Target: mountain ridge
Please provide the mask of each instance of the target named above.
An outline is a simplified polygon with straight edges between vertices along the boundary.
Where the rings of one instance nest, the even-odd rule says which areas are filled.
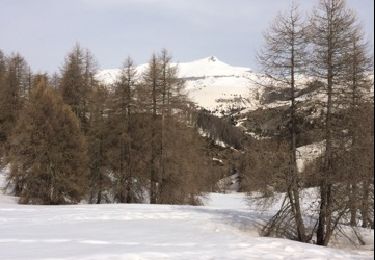
[[[186,89],[188,97],[199,107],[219,113],[235,109],[239,110],[245,108],[256,109],[260,106],[259,97],[263,91],[262,87],[254,83],[259,76],[249,68],[233,66],[222,61],[215,56],[209,56],[204,58],[195,60],[188,62],[171,63],[172,66],[178,66],[178,77],[185,80]],[[99,71],[96,77],[99,81],[109,85],[114,84],[122,69],[107,69]],[[135,67],[138,75],[147,69],[148,63]]]

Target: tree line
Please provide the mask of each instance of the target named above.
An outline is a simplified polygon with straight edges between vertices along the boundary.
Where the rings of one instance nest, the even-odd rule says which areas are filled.
[[[76,45],[67,56],[59,73],[51,77],[45,74],[33,74],[23,57],[17,53],[6,56],[0,51],[0,118],[1,164],[9,168],[9,186],[14,188],[15,194],[20,197],[20,203],[43,204],[59,204],[76,203],[85,200],[91,203],[114,202],[128,203],[143,202],[171,204],[198,204],[200,195],[208,185],[208,178],[202,177],[210,166],[205,157],[205,144],[189,121],[191,106],[183,92],[183,82],[177,78],[177,68],[171,65],[171,57],[166,50],[152,56],[145,71],[138,74],[132,58],[126,58],[120,74],[113,86],[106,86],[94,78],[97,72],[95,59],[88,50]]]

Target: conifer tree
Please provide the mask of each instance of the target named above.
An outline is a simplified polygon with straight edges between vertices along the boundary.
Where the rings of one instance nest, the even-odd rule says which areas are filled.
[[[6,123],[5,118],[3,113],[5,113],[5,109],[6,99],[5,101],[6,93],[5,88],[6,88],[5,84],[6,68],[6,63],[5,56],[1,50],[0,51],[0,158],[1,158],[4,152],[4,145],[6,138],[6,127],[4,127],[5,123]],[[0,162],[0,167],[1,165],[1,160]]]
[[[150,130],[151,134],[150,141],[150,154],[151,152],[150,161],[150,203],[154,204],[158,202],[158,189],[160,185],[160,170],[159,166],[160,162],[160,149],[161,145],[160,134],[160,111],[161,113],[160,104],[160,96],[161,92],[160,79],[160,74],[161,70],[160,66],[160,62],[154,53],[147,67],[147,69],[142,76],[143,76],[142,83],[144,87],[145,92],[144,93],[146,96],[144,101],[146,102],[146,108],[151,115],[151,119]]]
[[[9,57],[5,57],[1,52],[0,59],[0,145],[3,150],[8,150],[7,141],[16,123],[17,119],[30,90],[30,69],[24,58],[19,54],[13,54]]]
[[[346,67],[349,65],[346,53],[350,52],[352,42],[352,38],[355,34],[355,28],[356,18],[352,10],[347,8],[344,0],[321,0],[319,4],[313,13],[310,26],[311,32],[311,39],[313,48],[312,53],[312,75],[324,82],[324,88],[326,99],[325,104],[324,127],[325,150],[318,178],[320,183],[320,196],[319,215],[317,229],[317,244],[322,245],[327,245],[338,223],[346,210],[345,195],[345,188],[341,185],[334,185],[335,180],[339,177],[340,172],[334,169],[341,153],[342,153],[344,145],[341,138],[343,131],[343,123],[340,111],[344,95],[347,72]]]
[[[135,131],[140,131],[140,129],[135,130],[136,118],[136,101],[135,96],[137,76],[133,60],[129,56],[125,61],[120,75],[114,86],[114,90],[111,96],[110,113],[110,125],[111,129],[110,140],[111,144],[108,152],[108,156],[114,176],[114,195],[116,201],[124,203],[131,203],[140,200],[137,190],[139,190],[137,181],[135,181],[138,176],[135,176],[135,169],[138,163],[138,151],[134,149]]]
[[[200,189],[203,179],[196,177],[202,171],[186,163],[194,159],[197,166],[204,163],[200,158],[196,158],[195,155],[200,153],[198,144],[187,127],[190,119],[186,117],[188,106],[183,90],[184,85],[182,80],[178,78],[176,65],[171,63],[172,58],[165,49],[158,55],[153,55],[149,63],[148,68],[142,76],[141,89],[142,93],[145,97],[142,102],[144,102],[144,112],[150,115],[151,121],[149,132],[149,147],[150,151],[149,168],[150,174],[149,178],[150,182],[150,202],[168,204],[175,203],[180,204],[189,203],[194,204]],[[189,146],[189,141],[191,146],[191,150],[185,146]],[[185,132],[183,128],[187,128]]]
[[[282,209],[277,213],[278,217],[277,221],[282,222],[287,219],[285,214],[292,214],[294,219],[296,232],[296,239],[303,242],[308,241],[302,216],[302,210],[300,204],[300,196],[301,178],[298,172],[296,163],[297,157],[297,146],[296,141],[297,127],[296,112],[297,114],[296,98],[297,88],[298,84],[296,80],[297,76],[305,72],[306,56],[307,58],[306,28],[296,5],[294,3],[289,12],[278,15],[268,31],[264,34],[265,38],[266,44],[262,51],[258,57],[265,74],[275,86],[282,86],[290,88],[290,108],[288,111],[289,130],[290,134],[288,137],[290,145],[290,152],[289,169],[284,177],[279,180],[285,186],[289,202],[283,205],[291,210]],[[282,227],[285,223],[279,223],[273,227]]]
[[[372,167],[369,163],[368,159],[371,154],[371,150],[365,149],[366,143],[370,144],[374,141],[369,132],[372,127],[368,123],[373,121],[367,117],[373,113],[368,108],[372,101],[368,98],[371,86],[373,86],[373,81],[370,76],[373,71],[373,64],[371,55],[368,52],[368,45],[364,39],[364,34],[361,27],[356,25],[350,40],[348,50],[345,54],[346,59],[345,70],[346,70],[344,83],[345,87],[345,94],[342,98],[342,103],[347,106],[343,127],[347,127],[348,131],[345,142],[350,143],[350,157],[343,163],[346,167],[346,175],[344,179],[349,182],[349,191],[348,189],[350,208],[350,224],[356,227],[358,220],[357,213],[359,209],[367,205],[371,204],[368,194],[373,177],[370,171]],[[368,216],[363,216],[363,226],[368,228],[369,218],[367,210],[361,210]],[[364,195],[361,200],[360,194]]]
[[[22,187],[19,194],[21,203],[40,204],[55,204],[78,203],[83,197],[86,191],[87,183],[87,168],[86,145],[80,130],[78,120],[70,107],[64,104],[62,100],[47,83],[47,79],[45,75],[40,75],[35,78],[30,97],[23,110],[10,140],[10,153],[8,158],[11,168],[10,181],[22,179]]]
[[[59,89],[65,103],[71,106],[73,111],[79,119],[84,133],[88,130],[88,122],[89,118],[88,111],[89,97],[93,87],[98,84],[95,79],[96,69],[96,63],[91,53],[86,49],[82,49],[78,43],[67,56],[61,72],[61,78],[59,86]]]
[[[88,145],[89,169],[90,170],[89,179],[90,192],[89,201],[99,204],[103,201],[109,201],[109,199],[105,193],[110,189],[111,185],[109,159],[107,156],[108,144],[108,137],[113,129],[109,129],[107,109],[109,92],[106,87],[101,85],[98,85],[93,88],[90,94],[89,111],[90,115],[89,122],[89,127],[86,134],[86,137]]]

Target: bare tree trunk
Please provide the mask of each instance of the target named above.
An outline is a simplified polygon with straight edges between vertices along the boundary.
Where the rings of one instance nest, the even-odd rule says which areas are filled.
[[[323,165],[320,178],[321,178],[320,191],[320,207],[318,224],[317,233],[317,245],[325,245],[327,242],[327,233],[331,229],[330,224],[331,214],[330,216],[331,192],[331,184],[329,184],[331,170],[332,150],[331,125],[332,93],[332,65],[331,61],[332,55],[329,55],[328,60],[328,64],[327,93],[327,108],[325,126],[326,147],[325,152]]]
[[[350,225],[354,227],[357,226],[357,201],[358,197],[357,195],[358,189],[356,184],[354,183],[350,185],[349,193],[350,209]]]
[[[295,96],[295,66],[294,33],[293,29],[292,35],[291,68],[291,130],[291,154],[292,158],[291,163],[291,179],[292,177],[291,186],[291,192],[287,193],[291,195],[289,195],[290,202],[292,206],[297,228],[298,240],[303,242],[307,242],[306,239],[305,229],[304,225],[300,206],[299,189],[299,181],[298,173],[296,165],[296,130],[296,118],[295,111],[296,113]],[[292,23],[294,29],[294,20]]]
[[[263,66],[264,72],[271,81],[271,84],[286,86],[290,87],[290,96],[291,102],[289,120],[289,128],[290,132],[289,139],[289,168],[284,180],[281,180],[287,189],[288,205],[286,208],[296,224],[292,228],[296,230],[297,235],[296,239],[303,242],[307,242],[307,238],[303,218],[303,214],[300,203],[300,187],[301,178],[299,175],[296,163],[297,157],[297,153],[296,134],[297,130],[296,113],[296,82],[295,77],[297,73],[303,73],[305,69],[306,49],[306,28],[298,11],[298,7],[293,4],[289,13],[279,15],[271,26],[269,31],[265,34],[266,45],[263,51],[259,56],[259,60]],[[274,220],[284,222],[285,212],[277,216]]]
[[[162,193],[163,185],[163,179],[165,175],[165,164],[164,160],[165,130],[165,109],[167,84],[166,79],[166,57],[167,59],[165,51],[164,53],[163,51],[161,59],[162,63],[162,92],[161,123],[161,132],[160,153],[160,170],[161,168],[159,179],[159,184],[160,186],[159,193]]]
[[[370,183],[364,183],[363,192],[363,198],[361,212],[362,210],[362,227],[364,228],[368,228],[370,224],[369,209],[369,203],[370,187]]]
[[[133,64],[132,60],[128,57],[126,71],[127,75],[126,94],[126,132],[128,137],[126,149],[127,156],[126,159],[127,170],[126,187],[126,203],[130,203],[134,202],[133,192],[133,184],[132,161],[132,146],[131,123],[131,108],[132,98],[131,91],[133,77],[132,72],[132,68]]]
[[[157,66],[156,62],[156,57],[154,56],[152,60],[153,72],[151,72],[153,75],[152,81],[153,79],[152,86],[152,122],[151,145],[151,164],[150,179],[151,183],[150,190],[150,203],[152,204],[156,204],[158,200],[157,195],[158,193],[157,188],[158,190],[158,185],[157,181],[158,181],[156,161],[158,147],[157,146],[156,140],[157,124],[157,96],[156,89],[157,91],[156,66]]]

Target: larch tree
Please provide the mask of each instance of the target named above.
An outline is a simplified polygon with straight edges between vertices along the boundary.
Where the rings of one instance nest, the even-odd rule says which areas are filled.
[[[6,140],[7,134],[7,130],[5,126],[6,122],[6,117],[4,117],[5,109],[6,111],[6,106],[4,106],[6,103],[6,87],[5,83],[6,71],[6,58],[3,52],[0,49],[0,158],[1,158],[5,151],[5,149],[4,145]],[[2,162],[0,160],[0,168],[1,166]]]
[[[60,80],[59,89],[65,103],[71,106],[73,111],[79,119],[84,133],[88,130],[88,122],[89,118],[88,111],[89,97],[93,87],[98,84],[95,79],[96,69],[96,63],[91,53],[86,49],[81,48],[78,43],[67,56],[64,64],[61,70],[61,78]]]
[[[364,33],[361,27],[357,25],[354,30],[349,43],[349,47],[346,56],[345,96],[343,100],[347,107],[347,112],[345,113],[346,125],[348,129],[347,140],[350,146],[348,154],[350,157],[346,162],[347,175],[345,179],[349,182],[349,191],[348,189],[350,208],[350,222],[351,226],[357,226],[358,222],[358,218],[357,214],[359,209],[361,209],[363,222],[363,227],[368,227],[369,220],[368,211],[366,209],[371,202],[369,196],[369,192],[373,178],[373,171],[371,174],[371,163],[368,159],[371,155],[371,150],[365,149],[366,143],[373,144],[373,137],[369,132],[372,127],[366,124],[374,120],[368,120],[368,114],[371,114],[371,109],[368,109],[369,104],[374,104],[369,97],[370,89],[373,84],[373,78],[370,77],[373,72],[373,65],[372,58],[368,50],[368,45],[364,39]],[[365,107],[369,111],[363,111]]]
[[[356,184],[359,191],[359,197],[356,204],[354,204],[354,208],[358,208],[362,222],[362,227],[374,229],[374,152],[374,107],[373,103],[364,103],[357,110],[358,117],[356,121],[357,130],[355,131],[357,135],[356,146],[351,148],[355,151],[358,151],[357,156],[358,160],[356,164],[359,169],[359,173],[358,171],[360,182]],[[352,218],[357,216],[350,215]]]
[[[149,61],[148,67],[142,76],[142,84],[145,90],[144,93],[146,96],[144,100],[146,103],[146,109],[150,112],[151,116],[150,130],[151,134],[150,139],[150,174],[150,203],[154,204],[158,202],[158,191],[160,184],[160,157],[161,153],[160,148],[161,148],[160,131],[160,95],[162,91],[161,89],[160,78],[161,67],[160,62],[155,53]]]
[[[1,52],[0,59],[0,143],[4,150],[8,150],[7,143],[8,138],[17,121],[19,114],[28,95],[31,85],[30,81],[31,75],[29,66],[23,57],[19,54],[13,54],[9,57],[5,57]]]
[[[160,174],[159,172],[158,195],[160,201],[163,198],[162,193],[165,188],[165,184],[167,177],[166,171],[168,158],[168,151],[172,147],[168,147],[168,140],[170,140],[172,132],[171,126],[172,122],[172,110],[176,106],[172,102],[173,97],[177,97],[179,93],[175,90],[178,85],[177,68],[171,66],[171,57],[166,49],[163,49],[159,55],[158,60],[160,64],[160,118],[160,159],[159,164]]]
[[[290,223],[280,223],[290,219],[283,216],[286,214],[292,214],[294,221],[294,228],[296,231],[295,239],[306,243],[309,239],[306,233],[302,215],[302,210],[300,204],[300,190],[302,179],[298,172],[296,163],[297,157],[297,148],[296,143],[297,127],[296,112],[297,114],[296,98],[298,83],[296,78],[306,72],[307,45],[306,40],[307,36],[305,23],[302,19],[297,6],[293,3],[289,11],[278,15],[268,31],[264,34],[265,46],[258,55],[258,59],[263,69],[263,71],[272,86],[281,86],[289,88],[290,105],[287,117],[289,124],[289,136],[288,136],[290,147],[289,152],[290,156],[289,163],[289,169],[283,177],[279,180],[284,185],[288,199],[288,203],[283,204],[285,208],[281,209],[277,214],[278,217],[271,220],[274,222],[281,222],[276,225],[271,225],[274,227],[283,227],[285,224],[290,225]]]
[[[112,184],[110,177],[110,171],[109,160],[107,151],[109,148],[109,140],[110,131],[108,121],[108,104],[109,96],[108,89],[104,86],[98,85],[93,87],[89,97],[88,110],[90,115],[88,125],[88,129],[86,133],[86,137],[88,146],[89,170],[90,171],[89,178],[89,202],[99,204],[104,201],[105,202],[109,201],[106,192],[111,188]]]
[[[45,75],[40,75],[35,77],[33,88],[10,140],[10,151],[8,159],[10,166],[10,180],[22,179],[22,188],[20,194],[20,203],[39,204],[65,204],[78,203],[85,195],[87,184],[87,161],[85,141],[81,133],[78,120],[70,107],[66,105],[55,91],[49,86]]]
[[[192,144],[200,142],[193,139],[190,132],[191,128],[188,127],[190,119],[186,117],[189,108],[183,90],[184,85],[182,80],[178,78],[178,73],[176,65],[171,62],[172,59],[166,50],[162,50],[160,54],[152,56],[147,68],[144,72],[140,83],[139,94],[144,97],[137,100],[144,104],[138,112],[148,114],[145,119],[151,121],[146,137],[149,149],[148,164],[150,188],[150,203],[172,204],[197,203],[196,198],[198,188],[202,179],[196,176],[201,172],[195,168],[188,165],[195,156],[187,147],[191,141],[191,150],[200,155],[199,147]],[[198,165],[203,164],[203,160],[195,159]],[[187,128],[185,133],[184,128]]]
[[[133,142],[135,138],[135,126],[137,103],[135,96],[137,85],[137,72],[133,61],[129,56],[125,61],[119,77],[114,85],[114,90],[111,96],[110,113],[111,136],[110,137],[111,146],[108,151],[111,168],[115,176],[114,191],[115,200],[122,203],[133,203],[140,199],[137,195],[137,184],[135,173],[135,169],[138,160],[137,151],[135,151]]]
[[[178,66],[172,63],[172,58],[166,49],[163,49],[158,56],[160,63],[160,111],[160,136],[160,171],[158,197],[160,203],[171,204],[183,204],[187,203],[194,204],[200,203],[196,199],[200,189],[200,183],[198,175],[202,172],[190,165],[191,161],[195,161],[196,165],[202,165],[202,160],[195,157],[200,154],[199,147],[199,143],[192,133],[193,129],[188,128],[189,120],[186,116],[186,112],[188,109],[188,105],[186,97],[183,92],[184,84],[183,80],[178,78]]]
[[[350,48],[355,29],[356,18],[352,10],[347,8],[344,0],[321,0],[319,4],[315,9],[311,18],[310,28],[312,48],[312,70],[311,68],[312,75],[323,82],[326,99],[325,104],[324,127],[325,151],[323,156],[319,174],[320,190],[319,213],[317,228],[317,244],[322,245],[327,245],[331,237],[334,230],[337,226],[346,209],[341,206],[335,204],[339,201],[338,197],[344,195],[342,189],[342,185],[334,185],[335,179],[340,172],[334,170],[337,159],[337,155],[342,151],[339,147],[340,136],[342,132],[342,122],[339,115],[340,111],[340,105],[342,98],[341,94],[344,88],[347,70],[344,68],[349,64],[345,54],[350,52]]]

